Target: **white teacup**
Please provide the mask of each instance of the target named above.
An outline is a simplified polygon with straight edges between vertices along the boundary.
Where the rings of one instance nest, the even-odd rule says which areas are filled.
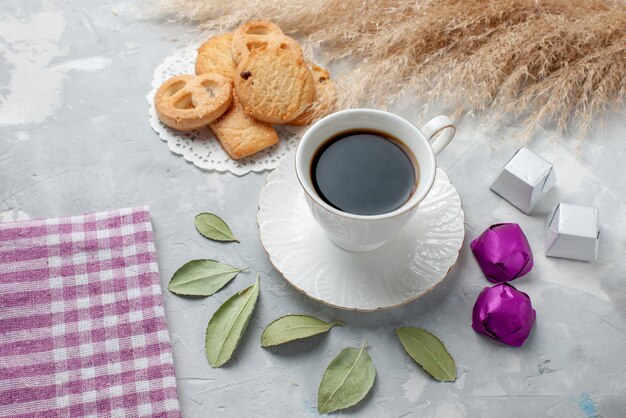
[[[454,136],[456,127],[447,116],[438,116],[432,119],[420,130],[404,118],[388,112],[371,109],[349,109],[332,114],[323,118],[310,127],[299,143],[295,159],[297,177],[304,190],[307,203],[315,219],[325,231],[332,242],[346,250],[358,252],[370,251],[381,247],[401,229],[415,213],[419,204],[431,190],[436,174],[436,155],[448,145]],[[377,215],[358,215],[341,211],[326,203],[315,190],[311,176],[311,164],[316,152],[324,142],[339,133],[359,129],[382,131],[401,140],[416,159],[419,171],[418,183],[411,197],[400,207],[393,211]]]

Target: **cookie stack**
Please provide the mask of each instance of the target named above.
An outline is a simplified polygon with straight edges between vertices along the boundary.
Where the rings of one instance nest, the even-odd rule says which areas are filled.
[[[165,125],[179,130],[188,131],[208,125],[230,157],[234,159],[244,158],[277,143],[279,138],[272,124],[307,125],[330,111],[334,104],[336,91],[327,71],[319,66],[304,60],[302,49],[295,40],[285,35],[277,25],[266,21],[254,21],[243,24],[233,32],[212,37],[199,47],[195,68],[196,75],[181,75],[170,78],[158,90],[155,97],[155,105],[158,117]]]

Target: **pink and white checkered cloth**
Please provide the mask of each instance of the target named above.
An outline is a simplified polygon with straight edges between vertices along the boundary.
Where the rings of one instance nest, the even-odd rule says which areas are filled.
[[[159,276],[149,212],[145,207],[65,218],[19,222],[0,223],[0,417],[137,417],[141,416],[181,417],[170,343],[162,302]]]

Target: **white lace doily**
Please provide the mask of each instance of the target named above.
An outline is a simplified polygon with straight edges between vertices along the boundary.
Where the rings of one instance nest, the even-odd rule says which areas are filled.
[[[280,143],[247,158],[236,160],[231,159],[222,148],[208,127],[188,132],[183,132],[172,129],[161,123],[156,114],[153,100],[157,89],[163,82],[174,75],[185,74],[194,74],[195,63],[197,46],[189,46],[175,51],[173,55],[166,58],[155,70],[152,83],[152,89],[147,96],[151,126],[168,145],[169,149],[174,153],[181,156],[201,169],[223,172],[228,171],[239,176],[247,174],[251,171],[258,172],[274,169],[286,154],[295,147],[304,131],[302,127],[274,126],[280,138]]]

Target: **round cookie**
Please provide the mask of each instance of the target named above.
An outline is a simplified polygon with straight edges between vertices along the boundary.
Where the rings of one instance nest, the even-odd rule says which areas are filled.
[[[302,55],[302,51],[299,44],[293,39],[283,34],[282,30],[274,23],[266,21],[251,21],[240,26],[234,31],[233,36],[231,50],[232,58],[237,65],[249,55],[251,50],[263,47],[277,47],[291,51],[296,54]]]
[[[299,126],[311,124],[316,120],[328,114],[332,109],[335,103],[336,97],[336,91],[335,86],[327,70],[313,63],[308,66],[313,77],[316,91],[315,99],[312,105],[290,122],[289,125]]]
[[[198,76],[190,75],[181,75],[172,77],[164,82],[157,91],[154,100],[157,116],[167,126],[184,131],[192,130],[207,125],[215,120],[227,110],[232,100],[232,91],[230,79],[216,73],[209,73]]]
[[[276,124],[284,124],[293,120],[311,104],[315,96],[315,84],[312,76],[303,58],[283,49],[263,47],[252,51],[250,55],[239,64],[234,79],[236,93],[245,111],[256,119],[264,122]]]
[[[231,49],[233,33],[227,33],[221,35],[215,36],[209,39],[198,48],[198,53],[195,66],[195,73],[199,75],[211,72],[220,74],[231,79],[236,69],[236,65],[232,58]]]

